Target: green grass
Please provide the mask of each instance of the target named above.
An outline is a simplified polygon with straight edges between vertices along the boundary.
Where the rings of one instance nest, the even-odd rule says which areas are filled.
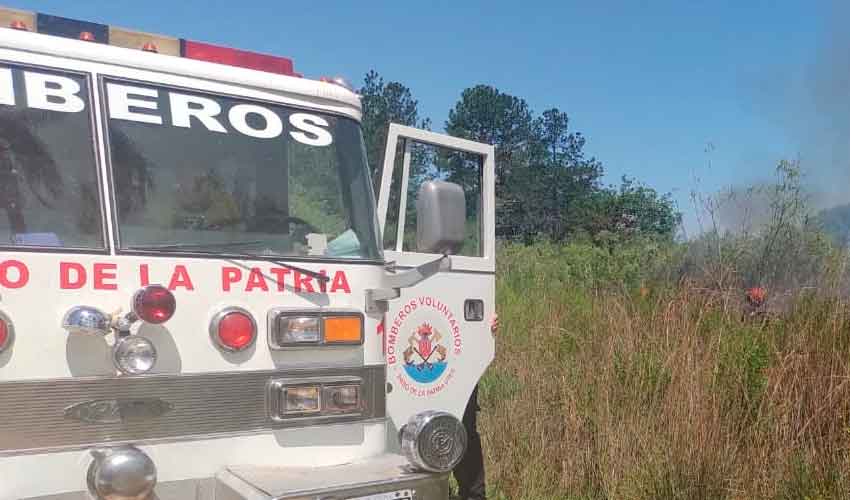
[[[481,416],[490,498],[518,500],[683,499],[850,499],[850,303],[832,290],[789,290],[780,307],[765,319],[746,316],[741,287],[720,288],[678,273],[684,255],[680,247],[643,243],[608,250],[584,244],[508,246],[500,252],[497,292],[502,327],[497,340],[497,358],[481,382]]]

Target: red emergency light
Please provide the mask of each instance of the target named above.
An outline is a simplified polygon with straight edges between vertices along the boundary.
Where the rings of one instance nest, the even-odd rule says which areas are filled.
[[[285,75],[294,76],[293,63],[291,59],[287,58],[252,52],[226,47],[222,47],[194,41],[182,40],[182,55],[187,58],[246,68]]]
[[[137,291],[133,298],[133,309],[137,316],[148,323],[155,324],[161,324],[169,320],[173,315],[176,309],[176,300],[173,294],[166,288],[160,285],[149,285]]]

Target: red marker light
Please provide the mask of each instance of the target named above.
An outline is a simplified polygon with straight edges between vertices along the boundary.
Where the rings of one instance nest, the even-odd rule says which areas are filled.
[[[153,324],[160,324],[169,320],[173,315],[176,309],[176,300],[172,293],[166,288],[160,285],[150,285],[137,291],[133,298],[133,310],[137,316],[146,322]]]
[[[6,315],[0,312],[0,352],[4,351],[12,344],[14,337],[14,330],[13,326],[11,322]]]
[[[79,35],[79,39],[83,41],[95,42],[95,35],[88,31],[81,31]]]
[[[147,52],[158,53],[158,49],[156,45],[152,42],[147,42],[142,46],[141,50]]]
[[[237,352],[246,349],[252,345],[256,338],[256,324],[251,314],[240,308],[233,307],[224,309],[214,317],[210,326],[210,334],[218,346],[227,351]]]
[[[21,20],[15,20],[10,23],[9,28],[17,30],[28,31],[28,28],[25,22]]]

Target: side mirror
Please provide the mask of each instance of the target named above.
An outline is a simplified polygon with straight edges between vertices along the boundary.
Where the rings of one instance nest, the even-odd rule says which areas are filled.
[[[416,242],[418,251],[426,253],[455,254],[461,249],[465,239],[466,204],[464,191],[460,185],[443,181],[425,181],[420,187],[416,204],[417,228]]]

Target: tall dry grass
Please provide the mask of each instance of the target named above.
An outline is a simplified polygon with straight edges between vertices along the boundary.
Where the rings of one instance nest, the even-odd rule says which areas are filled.
[[[690,281],[663,279],[651,284],[645,276],[665,274],[677,251],[653,247],[616,257],[588,246],[559,247],[507,247],[500,256],[498,295],[502,327],[497,343],[497,358],[481,383],[481,425],[491,498],[501,499],[850,499],[850,303],[841,295],[807,288],[787,292],[781,308],[765,317],[744,315],[740,290],[708,288]]]

